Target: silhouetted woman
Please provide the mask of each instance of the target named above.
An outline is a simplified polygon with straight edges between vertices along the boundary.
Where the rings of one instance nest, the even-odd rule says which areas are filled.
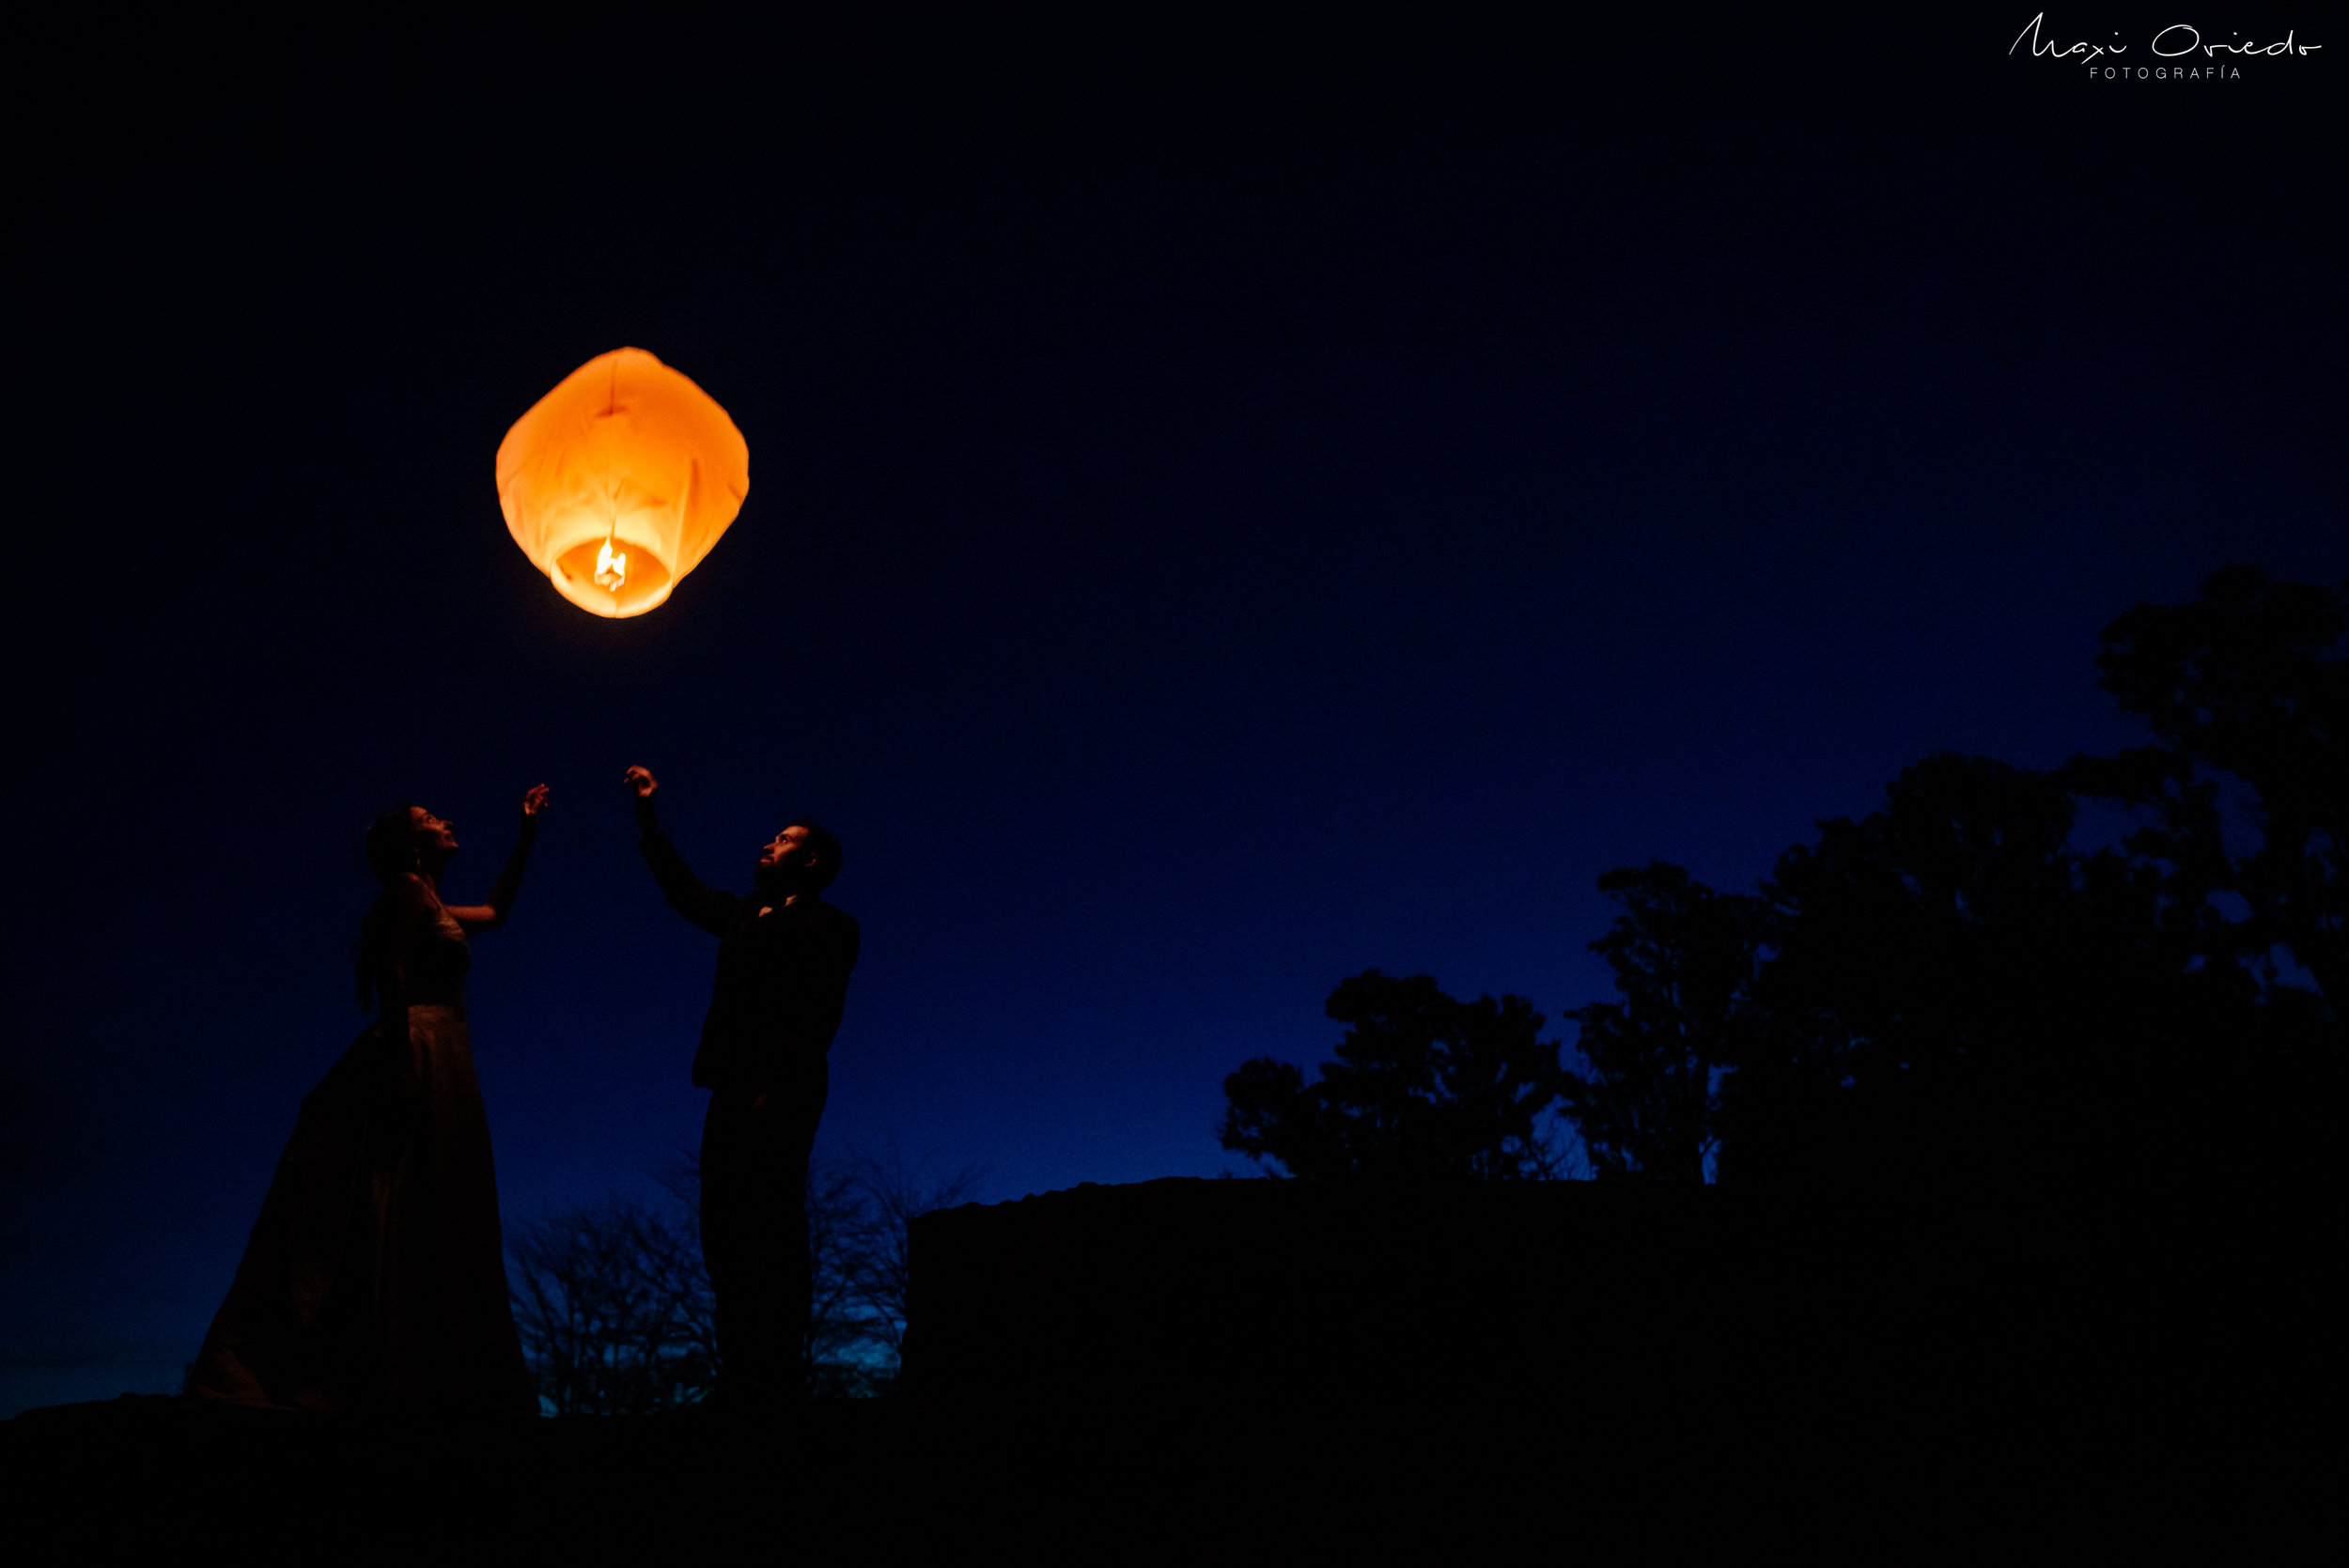
[[[366,834],[366,855],[382,890],[364,921],[356,955],[361,1005],[380,997],[380,1013],[304,1101],[230,1290],[211,1327],[190,1381],[192,1393],[238,1405],[338,1411],[536,1412],[537,1406],[511,1314],[488,1126],[468,1042],[462,985],[468,963],[466,933],[500,925],[513,902],[549,792],[543,784],[525,794],[520,840],[484,905],[451,908],[439,897],[440,875],[459,847],[450,824],[415,806],[382,815]]]

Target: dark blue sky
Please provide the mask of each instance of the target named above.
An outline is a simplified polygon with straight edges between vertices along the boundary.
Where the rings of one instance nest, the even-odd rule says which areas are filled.
[[[704,877],[743,885],[754,848],[794,816],[821,816],[848,846],[834,899],[864,926],[824,1137],[992,1168],[985,1196],[1220,1171],[1221,1078],[1252,1054],[1323,1059],[1329,988],[1372,964],[1565,1009],[1602,995],[1600,872],[1659,857],[1744,889],[1821,816],[1865,812],[1898,768],[1938,747],[2044,766],[2133,737],[2093,682],[2097,629],[2139,599],[2181,600],[2226,560],[2331,582],[2345,572],[2338,47],[2213,84],[2108,83],[2003,53],[2023,15],[1860,34],[1796,20],[1738,35],[1106,32],[917,27],[547,47],[543,39],[381,38],[355,54],[325,39],[207,32],[60,53],[18,190],[42,265],[18,365],[40,410],[19,462],[39,525],[16,551],[17,819],[30,842],[11,951],[0,1396],[11,1407],[174,1381],[225,1289],[298,1101],[356,1031],[347,955],[370,891],[356,843],[373,812],[415,799],[459,823],[458,896],[487,887],[524,785],[551,782],[556,800],[512,925],[474,943],[474,1029],[508,1220],[645,1182],[699,1126],[687,1074],[714,945],[666,910],[634,853],[620,769],[655,768],[669,830]],[[622,344],[652,349],[723,402],[750,442],[753,490],[740,520],[664,609],[608,624],[562,603],[506,537],[490,468],[506,426],[575,365]]]

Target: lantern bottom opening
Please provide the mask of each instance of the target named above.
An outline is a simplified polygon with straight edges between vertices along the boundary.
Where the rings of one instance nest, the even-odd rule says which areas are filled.
[[[604,541],[599,537],[581,544],[559,555],[548,567],[548,577],[557,591],[573,603],[596,614],[619,618],[643,613],[666,600],[673,585],[672,574],[650,552],[639,547],[627,549],[627,577],[615,589],[596,582],[599,551]]]

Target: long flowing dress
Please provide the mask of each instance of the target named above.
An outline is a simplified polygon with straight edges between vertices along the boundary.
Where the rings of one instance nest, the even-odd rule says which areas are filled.
[[[538,1407],[511,1312],[487,1119],[468,1042],[462,990],[468,957],[463,931],[444,908],[421,927],[407,965],[408,1023],[417,1072],[403,1084],[381,1021],[365,1029],[303,1103],[231,1287],[210,1327],[189,1384],[193,1394],[239,1405],[318,1411],[536,1412]]]

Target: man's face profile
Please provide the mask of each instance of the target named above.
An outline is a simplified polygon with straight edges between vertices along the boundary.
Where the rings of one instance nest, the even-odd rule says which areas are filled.
[[[788,879],[812,868],[816,859],[815,853],[806,844],[808,833],[805,826],[794,825],[786,828],[761,850],[756,866],[757,877],[763,880],[779,878]]]

